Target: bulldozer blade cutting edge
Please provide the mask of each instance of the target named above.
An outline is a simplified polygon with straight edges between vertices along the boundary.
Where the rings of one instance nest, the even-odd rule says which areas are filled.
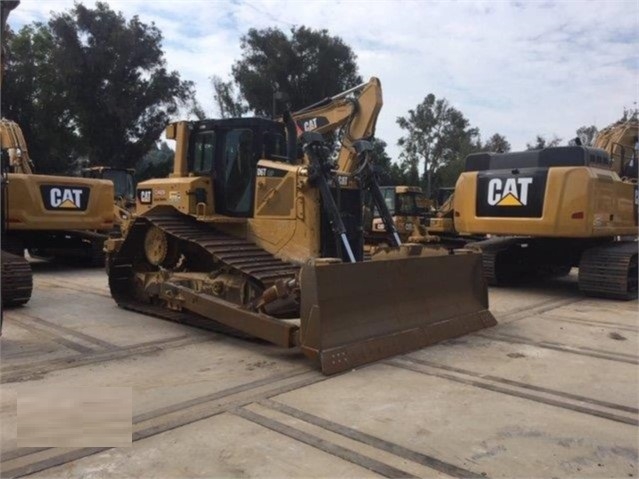
[[[324,374],[333,374],[381,359],[415,350],[448,339],[496,325],[496,320],[488,309],[487,287],[482,275],[481,255],[472,253],[455,255],[416,257],[357,263],[307,264],[302,267],[301,280],[302,287],[300,345],[303,353],[319,363]]]

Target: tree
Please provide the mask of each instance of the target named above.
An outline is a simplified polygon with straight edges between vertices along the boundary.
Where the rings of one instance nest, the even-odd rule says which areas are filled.
[[[79,140],[70,107],[67,93],[62,86],[62,81],[56,70],[52,57],[54,46],[54,40],[48,28],[40,23],[24,27],[16,34],[7,28],[3,41],[7,44],[6,66],[2,86],[1,104],[2,116],[14,121],[21,127],[27,143],[30,157],[34,160],[36,171],[42,173],[72,173],[77,167],[75,159],[81,155],[78,144]]]
[[[271,116],[273,107],[273,94],[277,91],[282,91],[288,95],[292,111],[296,110],[346,90],[362,82],[356,62],[356,56],[348,45],[338,36],[330,36],[327,30],[313,30],[303,26],[290,29],[290,38],[278,28],[269,28],[261,30],[251,29],[241,39],[242,58],[232,66],[232,75],[244,104],[239,108],[251,110],[258,115]],[[238,106],[238,101],[228,89],[229,85],[222,82],[216,90],[218,105],[222,104],[221,111],[231,111]]]
[[[576,130],[576,134],[580,141],[583,146],[592,146],[595,138],[598,132],[598,128],[594,125],[589,126],[582,126]]]
[[[416,173],[421,162],[424,166],[423,181],[426,193],[429,197],[433,190],[433,175],[442,167],[472,149],[472,145],[476,143],[479,133],[477,129],[469,127],[469,122],[462,113],[451,106],[446,99],[437,99],[433,94],[429,94],[415,109],[411,109],[406,117],[398,117],[397,122],[402,129],[408,133],[397,142],[404,149],[400,155],[409,172]]]
[[[27,112],[35,114],[37,133],[41,134],[45,130],[37,122],[39,117],[62,114],[62,119],[51,125],[51,135],[66,134],[66,151],[88,157],[90,165],[100,164],[121,167],[133,167],[153,146],[172,115],[176,113],[179,106],[193,97],[193,86],[191,82],[182,81],[178,73],[168,71],[161,47],[162,34],[154,24],[146,25],[135,16],[128,21],[122,15],[111,10],[107,4],[98,2],[93,10],[77,3],[70,11],[53,15],[47,25],[39,24],[22,29],[20,37],[23,43],[37,46],[35,60],[28,57],[27,52],[16,55],[16,46],[12,45],[13,61],[17,63],[16,74],[27,75],[30,67],[34,67],[33,84],[22,87],[24,95],[11,99],[16,114],[25,118],[21,123],[24,129],[31,129],[32,118]],[[46,152],[55,142],[48,144],[44,136],[33,134],[28,139],[36,150]],[[37,165],[42,164],[42,158],[36,158]],[[22,81],[30,81],[26,75]],[[49,118],[48,123],[57,121]]]
[[[386,151],[387,143],[380,139],[375,138],[373,141],[373,156],[375,163],[375,169],[377,173],[380,185],[402,185],[409,184],[407,178],[407,171],[403,170],[402,166],[392,161]],[[418,185],[418,177],[417,181],[413,184]]]
[[[218,109],[220,118],[226,118],[241,117],[245,112],[246,114],[248,108],[242,104],[242,100],[231,81],[224,82],[221,77],[215,75],[211,77],[211,81],[214,92],[214,99]]]
[[[636,101],[634,104],[635,106],[630,108],[624,107],[623,112],[622,118],[618,121],[618,123],[622,123],[628,121],[637,121],[639,118],[639,108],[636,107]]]
[[[533,143],[527,143],[526,146],[527,150],[536,150],[545,148],[550,147],[554,147],[559,146],[562,140],[554,134],[553,139],[548,140],[541,135],[537,135]]]
[[[498,133],[492,135],[482,147],[482,150],[487,151],[501,153],[506,153],[511,151],[511,145],[504,136]]]
[[[155,143],[149,152],[145,155],[138,165],[136,172],[136,181],[144,181],[151,178],[163,178],[167,177],[173,171],[174,152],[164,140],[159,147]]]

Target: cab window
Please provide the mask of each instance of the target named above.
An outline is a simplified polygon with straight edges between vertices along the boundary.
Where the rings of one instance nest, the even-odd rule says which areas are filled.
[[[271,160],[281,160],[283,159],[288,160],[287,156],[286,141],[285,136],[278,133],[268,131],[263,134],[263,158]]]
[[[394,189],[389,188],[384,191],[384,199],[387,207],[391,215],[395,214],[395,193]]]
[[[224,186],[225,194],[224,202],[227,213],[240,216],[249,215],[251,211],[253,195],[253,181],[255,174],[255,161],[253,149],[253,132],[249,129],[235,129],[227,132],[226,137],[223,161],[224,165]]]
[[[192,159],[192,167],[189,169],[196,174],[207,174],[211,172],[215,153],[215,143],[216,137],[215,132],[211,131],[196,134],[193,148]]]

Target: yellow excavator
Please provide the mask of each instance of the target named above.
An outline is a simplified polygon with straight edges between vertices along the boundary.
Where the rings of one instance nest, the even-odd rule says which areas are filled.
[[[629,163],[638,161],[633,146],[611,138],[636,138],[636,124],[633,134],[623,134],[617,137],[613,130],[605,130],[601,140],[594,145],[606,148],[618,161],[613,161],[606,150],[596,147],[572,146],[548,148],[540,150],[509,153],[477,153],[466,157],[464,171],[457,182],[454,197],[454,225],[456,231],[492,235],[490,239],[472,244],[482,252],[484,274],[490,284],[511,284],[538,277],[566,275],[572,267],[579,267],[579,289],[587,295],[625,300],[637,298],[637,179],[622,172],[627,166],[620,155],[623,150]]]
[[[176,141],[174,170],[169,178],[149,180],[138,184],[136,215],[123,238],[107,240],[109,283],[113,298],[122,307],[164,318],[256,337],[284,347],[297,347],[320,366],[327,375],[497,324],[488,309],[487,287],[481,275],[480,255],[465,251],[452,255],[439,255],[408,246],[363,263],[362,190],[368,190],[376,199],[376,205],[390,218],[372,171],[372,144],[366,140],[374,126],[364,108],[372,106],[375,118],[381,106],[381,86],[376,78],[333,98],[306,110],[284,114],[282,121],[259,118],[242,118],[176,122],[166,128],[166,138]],[[343,109],[345,130],[338,162],[330,161],[331,152],[320,131],[332,121],[327,118],[343,101],[349,105]],[[372,92],[373,104],[365,102]]]
[[[26,142],[19,126],[15,122],[2,118],[0,122],[0,157],[2,196],[2,266],[1,289],[3,307],[25,304],[30,298],[32,290],[32,271],[24,255],[25,248],[35,255],[51,256],[84,257],[93,261],[104,260],[103,243],[113,226],[113,185],[110,181],[92,180],[69,177],[34,174]],[[0,5],[2,37],[9,12],[18,5],[19,1],[1,1]],[[1,61],[4,69],[4,54]]]

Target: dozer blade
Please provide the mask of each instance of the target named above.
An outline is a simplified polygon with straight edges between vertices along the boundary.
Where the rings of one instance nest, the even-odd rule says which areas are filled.
[[[301,321],[300,342],[303,352],[319,363],[324,374],[332,374],[387,357],[406,352],[495,325],[496,321],[488,309],[487,287],[482,275],[481,255],[472,253],[455,255],[416,257],[356,263],[308,264],[303,266],[301,273]]]

